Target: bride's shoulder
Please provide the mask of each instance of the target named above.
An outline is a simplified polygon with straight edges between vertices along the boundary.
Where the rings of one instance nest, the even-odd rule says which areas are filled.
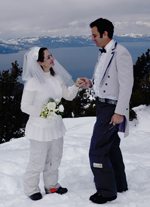
[[[26,85],[38,85],[38,81],[33,77],[29,79],[26,83]]]
[[[35,90],[39,90],[40,86],[39,87],[39,82],[33,77],[29,79],[25,84],[24,88],[27,90],[34,91]]]

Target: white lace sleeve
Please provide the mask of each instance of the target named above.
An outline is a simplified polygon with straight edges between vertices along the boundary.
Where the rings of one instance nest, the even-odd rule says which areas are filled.
[[[28,114],[32,116],[39,116],[41,111],[41,106],[35,106],[33,105],[33,101],[35,97],[36,93],[36,91],[34,91],[24,90],[23,93],[21,103],[21,109],[23,112]]]
[[[77,94],[79,88],[74,85],[68,88],[67,87],[66,85],[62,84],[61,87],[62,85],[63,98],[67,100],[71,100],[70,101],[74,99]]]

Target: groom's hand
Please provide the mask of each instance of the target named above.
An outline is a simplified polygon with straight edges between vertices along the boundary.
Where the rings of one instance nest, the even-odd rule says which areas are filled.
[[[119,114],[117,114],[115,113],[112,117],[110,123],[111,125],[112,123],[115,127],[116,124],[119,124],[123,122],[124,118],[124,116]]]
[[[90,80],[88,78],[84,77],[85,78],[80,78],[80,85],[83,89],[87,89],[88,88],[92,86],[90,85],[92,85]]]

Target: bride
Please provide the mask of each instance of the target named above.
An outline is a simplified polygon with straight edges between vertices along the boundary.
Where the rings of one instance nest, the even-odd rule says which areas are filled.
[[[29,118],[26,125],[25,134],[30,142],[30,158],[24,177],[24,192],[30,199],[34,200],[38,200],[42,198],[39,186],[40,173],[43,173],[43,178],[44,186],[46,194],[54,193],[63,194],[67,192],[67,188],[62,188],[58,182],[58,169],[62,157],[63,147],[63,137],[66,130],[61,116],[54,113],[52,114],[56,116],[44,118],[46,117],[42,116],[41,117],[43,104],[47,102],[51,97],[51,100],[55,100],[60,101],[62,97],[67,100],[73,100],[78,92],[78,88],[82,81],[79,77],[74,85],[73,82],[69,73],[54,59],[52,55],[47,48],[32,47],[32,48],[28,50],[24,56],[23,71],[22,78],[25,82],[25,86],[23,92],[21,103],[21,109],[24,113],[29,114]],[[73,84],[68,90],[67,85]]]

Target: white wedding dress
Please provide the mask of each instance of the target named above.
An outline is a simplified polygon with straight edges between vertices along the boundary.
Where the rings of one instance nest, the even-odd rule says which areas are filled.
[[[61,116],[59,115],[54,119],[40,117],[41,109],[42,105],[50,98],[57,99],[61,100],[62,97],[67,100],[71,100],[74,99],[78,91],[78,86],[77,88],[74,84],[72,87],[68,88],[66,86],[58,75],[52,76],[49,71],[48,73],[45,73],[45,77],[46,76],[48,81],[50,81],[50,85],[54,87],[49,87],[49,90],[53,90],[53,97],[48,97],[50,96],[47,91],[49,91],[44,88],[43,84],[40,84],[36,79],[32,78],[26,82],[23,93],[21,104],[21,110],[26,113],[29,114],[29,119],[26,125],[25,134],[27,138],[36,140],[37,141],[50,141],[54,139],[58,139],[64,135],[66,130]]]

